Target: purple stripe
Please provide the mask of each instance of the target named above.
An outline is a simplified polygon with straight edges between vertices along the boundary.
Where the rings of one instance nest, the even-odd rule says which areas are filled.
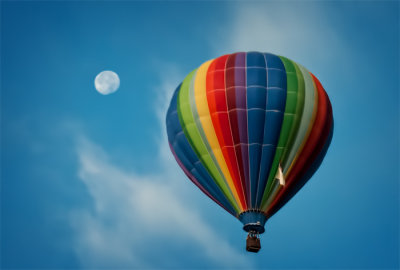
[[[229,112],[229,118],[234,147],[242,184],[245,193],[246,201],[246,205],[249,201],[249,182],[248,147],[247,129],[246,94],[246,86],[245,53],[236,53],[229,56],[227,60],[225,73],[226,81],[227,104]]]
[[[245,91],[242,91],[244,95],[241,99],[246,102],[245,109],[246,107],[245,113],[245,117],[239,120],[238,126],[241,131],[240,140],[242,147],[242,159],[244,168],[247,196],[248,199],[247,204],[249,206],[251,202],[250,200],[251,198],[250,191],[251,193],[250,187],[249,164],[249,155],[248,138],[248,134],[247,111],[247,90],[245,87]],[[243,78],[239,78],[244,80],[236,82],[246,87],[246,53],[241,53],[237,64],[242,67],[244,67],[243,74]]]
[[[241,165],[243,172],[244,176],[247,204],[250,205],[250,190],[249,167],[248,138],[247,112],[246,95],[246,53],[237,53],[236,56],[234,65],[235,69],[235,78],[234,82],[236,95],[236,108],[245,109],[237,111],[237,128],[239,132],[239,141],[235,143],[240,143],[242,166]]]

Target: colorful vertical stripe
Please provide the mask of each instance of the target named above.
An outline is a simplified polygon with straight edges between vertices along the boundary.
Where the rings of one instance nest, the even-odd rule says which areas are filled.
[[[331,105],[327,95],[317,78],[300,65],[284,57],[258,52],[241,52],[223,56],[206,62],[187,76],[175,91],[167,115],[167,132],[171,150],[179,165],[191,181],[209,197],[231,214],[237,217],[242,213],[249,211],[263,213],[267,218],[275,213],[302,187],[318,168],[324,157],[333,134],[333,121]]]

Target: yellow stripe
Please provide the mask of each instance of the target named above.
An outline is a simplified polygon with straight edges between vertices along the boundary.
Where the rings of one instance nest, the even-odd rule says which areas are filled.
[[[202,127],[205,134],[208,142],[211,148],[219,166],[233,194],[236,201],[240,208],[241,212],[245,210],[239,198],[238,193],[234,185],[233,180],[223,155],[212,121],[210,113],[207,99],[206,88],[206,77],[208,69],[210,65],[213,60],[211,60],[206,62],[199,67],[197,71],[195,80],[194,85],[194,93],[197,110]]]

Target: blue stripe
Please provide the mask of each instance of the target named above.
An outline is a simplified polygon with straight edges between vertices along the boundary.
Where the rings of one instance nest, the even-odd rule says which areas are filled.
[[[247,107],[248,129],[249,155],[250,194],[250,205],[247,207],[251,209],[255,207],[259,174],[263,140],[267,95],[267,73],[265,59],[263,53],[253,52],[248,52],[246,60],[246,83],[247,89],[246,93],[247,97]]]
[[[286,71],[283,63],[279,57],[271,54],[264,54],[267,67],[267,101],[265,115],[265,120],[263,132],[263,142],[262,153],[260,163],[260,170],[258,178],[258,183],[256,201],[256,208],[260,207],[263,195],[275,154],[279,138],[285,110],[287,89],[287,84]]]

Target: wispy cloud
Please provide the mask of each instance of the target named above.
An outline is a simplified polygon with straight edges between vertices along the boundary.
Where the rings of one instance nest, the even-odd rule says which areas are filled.
[[[187,199],[184,189],[179,187],[179,182],[188,181],[179,170],[169,151],[165,134],[164,117],[167,108],[166,104],[177,84],[175,80],[179,80],[175,69],[171,68],[175,73],[167,77],[162,77],[157,92],[159,96],[156,106],[159,119],[159,155],[154,162],[160,166],[160,173],[151,172],[144,174],[139,174],[124,168],[112,162],[110,157],[101,146],[97,145],[88,138],[81,134],[78,139],[76,148],[79,161],[79,177],[87,188],[93,203],[93,208],[74,211],[71,217],[71,222],[76,234],[76,251],[84,267],[135,268],[151,268],[178,267],[191,268],[208,261],[211,265],[221,267],[244,267],[249,265],[244,256],[236,249],[232,248],[227,240],[221,238],[215,230],[191,204]],[[181,253],[182,257],[176,255]]]
[[[338,54],[346,51],[346,45],[331,21],[326,16],[323,5],[316,5],[305,2],[297,3],[291,1],[289,2],[265,2],[239,3],[231,6],[231,19],[217,28],[218,37],[214,37],[210,41],[216,55],[220,55],[232,52],[241,51],[254,51],[269,52],[280,55],[283,55],[301,63],[305,64],[311,60],[318,60],[326,66],[326,61],[331,61],[336,59]]]

